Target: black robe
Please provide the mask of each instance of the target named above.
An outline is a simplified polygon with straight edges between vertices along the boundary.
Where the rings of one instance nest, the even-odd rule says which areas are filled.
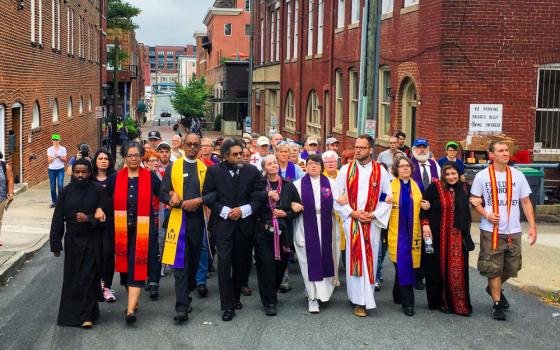
[[[85,321],[93,321],[99,318],[98,302],[103,300],[101,285],[101,276],[102,244],[100,227],[94,217],[96,209],[105,207],[106,196],[103,189],[93,182],[88,182],[82,187],[78,184],[72,182],[61,190],[52,219],[50,238],[51,252],[59,252],[63,250],[62,241],[64,237],[64,273],[58,320],[58,324],[62,326],[79,326]],[[90,221],[86,223],[77,223],[76,218],[76,212],[82,212],[89,216]]]

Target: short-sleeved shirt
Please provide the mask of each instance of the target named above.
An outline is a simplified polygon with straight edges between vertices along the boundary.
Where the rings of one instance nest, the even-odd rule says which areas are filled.
[[[464,175],[465,173],[465,169],[464,162],[461,160],[457,158],[455,161],[459,169],[459,173],[460,175]],[[443,157],[438,160],[438,165],[439,163],[440,167],[443,167],[446,163],[451,162],[447,157]]]
[[[391,166],[393,162],[393,158],[394,154],[391,149],[387,149],[379,154],[377,161],[386,165],[386,166],[388,170]]]
[[[48,166],[48,168],[52,170],[56,170],[63,169],[65,166],[64,162],[61,158],[67,155],[67,151],[65,147],[61,146],[59,148],[58,152],[55,152],[54,147],[55,146],[52,146],[48,148],[47,153],[48,156],[53,158],[54,159]]]
[[[512,201],[509,219],[509,226],[508,228],[507,205],[506,180],[506,172],[496,172],[496,179],[498,187],[499,213],[500,217],[499,234],[513,234],[521,232],[520,215],[520,199],[528,197],[531,193],[531,189],[525,176],[518,170],[514,168],[510,168],[512,177],[513,188],[512,193]],[[493,213],[492,200],[492,189],[488,167],[477,174],[473,182],[471,189],[471,194],[480,197],[484,198],[484,208],[487,214]],[[483,217],[481,219],[480,229],[492,232],[494,225]]]

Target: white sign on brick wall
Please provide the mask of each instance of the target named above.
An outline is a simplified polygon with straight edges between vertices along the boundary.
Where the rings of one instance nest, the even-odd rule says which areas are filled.
[[[503,104],[470,104],[469,132],[502,132],[503,108]]]

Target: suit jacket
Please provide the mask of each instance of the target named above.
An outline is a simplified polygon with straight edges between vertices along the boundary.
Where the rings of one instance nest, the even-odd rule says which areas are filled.
[[[223,162],[215,166],[209,167],[203,188],[203,198],[210,198],[204,204],[211,208],[210,229],[215,237],[225,234],[231,234],[238,226],[242,233],[247,236],[252,236],[255,228],[255,215],[263,203],[259,199],[258,193],[263,190],[263,184],[261,180],[261,174],[255,166],[246,163],[240,170],[238,184],[235,184],[227,162]],[[253,214],[235,221],[227,219],[223,219],[220,215],[224,206],[231,208],[240,207],[247,204],[251,206]],[[207,196],[214,193],[216,195]]]

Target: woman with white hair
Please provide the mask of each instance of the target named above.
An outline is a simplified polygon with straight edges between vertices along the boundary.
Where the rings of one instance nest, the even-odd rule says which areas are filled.
[[[296,164],[290,161],[290,153],[291,149],[288,143],[284,141],[280,141],[276,146],[276,155],[279,167],[279,174],[285,179],[292,182],[298,180],[304,176],[305,174],[301,168]]]

